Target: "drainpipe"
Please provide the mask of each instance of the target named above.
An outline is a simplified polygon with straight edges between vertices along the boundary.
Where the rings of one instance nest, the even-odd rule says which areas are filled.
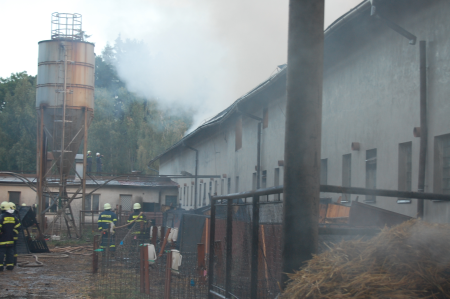
[[[195,179],[194,204],[194,209],[197,209],[197,195],[198,189],[197,191],[198,186],[197,182],[198,178],[197,179],[198,173],[198,150],[192,147],[187,145],[183,142],[183,146],[196,152],[195,165]]]
[[[418,192],[424,192],[425,184],[426,156],[427,152],[428,133],[427,122],[427,84],[426,55],[426,41],[420,41],[419,45],[420,47],[420,145],[419,164],[418,187]],[[424,199],[418,199],[417,208],[417,213],[418,217],[423,218],[424,214]]]
[[[258,134],[257,141],[257,179],[257,184],[256,189],[260,189],[260,184],[261,164],[261,141],[262,127],[262,123],[263,119],[248,113],[241,111],[237,106],[237,111],[253,119],[258,121],[257,134]]]

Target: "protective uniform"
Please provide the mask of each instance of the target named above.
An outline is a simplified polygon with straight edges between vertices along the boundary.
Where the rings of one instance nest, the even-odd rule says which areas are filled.
[[[114,223],[114,227],[116,225],[117,221],[117,217],[115,213],[111,211],[111,207],[108,203],[104,205],[104,207],[105,211],[100,214],[98,220],[98,228],[102,233],[102,238],[100,248],[104,249],[105,248],[109,246],[109,250],[111,251],[115,251],[115,236],[114,232],[110,233],[110,223]]]
[[[139,203],[135,203],[133,207],[134,211],[129,217],[127,221],[129,223],[133,221],[134,219],[138,218],[135,222],[128,225],[128,229],[132,229],[132,234],[135,235],[134,239],[143,241],[145,238],[145,236],[148,236],[147,231],[147,220],[145,216],[146,215],[137,216],[139,215],[141,211],[141,207]]]
[[[18,258],[17,249],[17,244],[19,235],[18,234],[20,231],[21,227],[20,226],[17,230],[18,233],[14,235],[14,244],[13,248],[14,252],[14,266],[16,266],[17,262],[17,256]],[[20,224],[20,218],[19,213],[16,208],[16,206],[13,202],[9,202],[9,209],[14,211],[14,215],[19,221]]]
[[[1,230],[0,239],[0,271],[3,271],[3,262],[6,254],[6,270],[14,270],[14,236],[18,235],[18,228],[20,227],[20,223],[17,217],[12,213],[10,213],[6,210],[9,210],[9,203],[1,203],[2,214],[0,216],[0,232]]]
[[[92,155],[90,151],[88,151],[86,160],[87,164],[87,173],[91,173],[92,171],[93,156]]]
[[[102,156],[98,153],[97,152],[96,159],[97,172],[100,173],[102,172]]]

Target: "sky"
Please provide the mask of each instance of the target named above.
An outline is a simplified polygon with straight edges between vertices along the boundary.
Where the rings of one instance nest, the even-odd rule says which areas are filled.
[[[31,75],[37,74],[38,41],[51,39],[51,12],[81,13],[83,17],[83,30],[92,37],[88,40],[95,43],[95,52],[99,55],[107,43],[113,44],[119,33],[123,39],[136,39],[145,43],[149,51],[132,54],[117,68],[120,76],[130,90],[148,98],[158,99],[163,105],[193,108],[197,111],[196,125],[220,111],[274,73],[278,65],[286,63],[287,53],[288,0],[89,0],[68,1],[64,0],[24,0],[18,1],[0,0],[0,23],[2,42],[0,49],[0,77],[9,77],[11,73],[26,71]],[[362,0],[326,0],[325,15],[325,28],[337,18],[358,4]]]

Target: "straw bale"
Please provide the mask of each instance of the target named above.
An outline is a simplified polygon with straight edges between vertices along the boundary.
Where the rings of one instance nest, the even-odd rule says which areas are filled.
[[[282,298],[450,298],[450,224],[432,224],[416,219],[412,219],[390,229],[386,228],[377,236],[369,240],[344,241],[331,247],[329,251],[316,255],[299,271],[290,275],[290,281],[284,293]]]

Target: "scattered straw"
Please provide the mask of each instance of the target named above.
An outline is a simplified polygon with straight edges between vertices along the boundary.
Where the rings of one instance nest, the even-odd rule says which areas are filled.
[[[430,298],[450,298],[450,224],[432,224],[413,219],[390,229],[385,229],[377,236],[367,241],[345,241],[335,245],[328,251],[313,257],[302,270],[289,276],[290,281],[282,298]]]

